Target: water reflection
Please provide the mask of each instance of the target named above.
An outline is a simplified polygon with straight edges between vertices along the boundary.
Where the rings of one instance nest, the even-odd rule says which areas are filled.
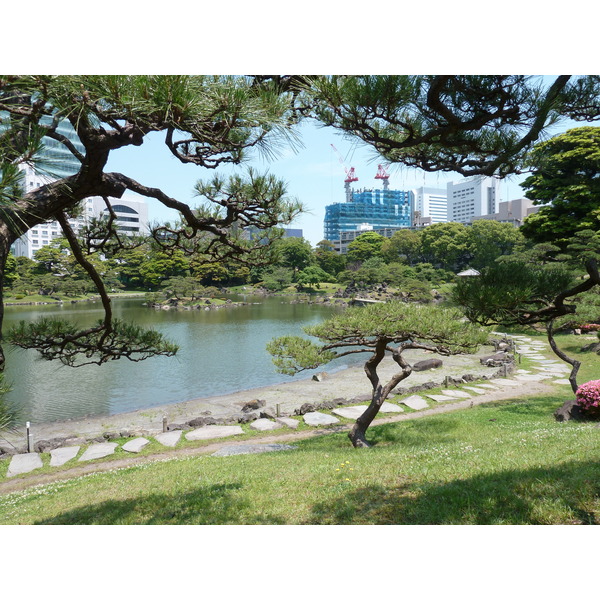
[[[315,324],[330,316],[337,309],[326,306],[282,303],[280,298],[267,298],[259,304],[215,310],[167,311],[149,309],[142,306],[143,298],[113,300],[115,316],[158,330],[180,346],[179,354],[174,358],[157,357],[136,364],[122,359],[101,366],[89,365],[73,369],[54,362],[43,361],[35,351],[7,348],[6,379],[14,387],[6,398],[19,409],[22,420],[37,423],[119,413],[197,398],[224,394],[290,380],[286,376],[276,373],[265,347],[270,338],[282,335],[300,333],[303,326]],[[102,318],[102,311],[99,302],[58,306],[6,307],[5,328],[22,320],[34,320],[41,316],[57,316],[74,320],[83,326]]]

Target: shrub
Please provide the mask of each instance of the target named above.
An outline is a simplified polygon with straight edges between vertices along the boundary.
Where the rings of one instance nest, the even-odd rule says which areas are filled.
[[[600,417],[600,380],[593,380],[579,386],[576,393],[576,397],[577,403],[586,414],[596,417]]]

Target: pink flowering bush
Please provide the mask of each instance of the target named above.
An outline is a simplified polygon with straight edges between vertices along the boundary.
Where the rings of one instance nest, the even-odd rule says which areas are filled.
[[[600,380],[593,380],[579,386],[576,393],[576,397],[577,403],[583,411],[591,416],[600,417]]]

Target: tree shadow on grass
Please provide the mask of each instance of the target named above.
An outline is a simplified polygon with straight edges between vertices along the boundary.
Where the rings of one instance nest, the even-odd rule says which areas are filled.
[[[139,496],[126,500],[111,500],[89,505],[65,512],[53,518],[37,521],[36,524],[78,525],[93,524],[111,525],[138,524],[150,525],[155,524],[171,525],[186,524],[239,524],[243,515],[243,522],[255,524],[283,524],[282,519],[269,515],[251,514],[251,503],[235,494],[242,486],[238,484],[203,485],[184,494],[169,495],[165,494],[153,494],[145,496]]]
[[[499,473],[478,475],[471,478],[443,483],[401,483],[395,487],[373,486],[350,491],[339,496],[337,500],[313,505],[310,524],[418,524],[598,524],[600,520],[600,466],[596,461],[566,463],[555,467],[506,471]]]

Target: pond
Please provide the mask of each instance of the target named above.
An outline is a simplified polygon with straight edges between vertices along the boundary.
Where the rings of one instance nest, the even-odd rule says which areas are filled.
[[[99,366],[93,365],[71,368],[54,361],[42,361],[36,351],[4,346],[7,357],[6,378],[12,389],[6,399],[19,410],[19,422],[45,423],[85,417],[115,414],[198,398],[210,397],[287,381],[289,377],[277,373],[265,348],[268,340],[281,335],[302,333],[302,327],[318,323],[341,309],[334,307],[315,304],[291,304],[288,299],[273,297],[262,298],[246,297],[248,305],[209,310],[157,310],[143,306],[143,297],[113,300],[115,316],[159,331],[181,348],[175,357],[154,357],[138,363],[122,359]],[[99,303],[6,307],[5,331],[20,320],[31,321],[43,316],[71,319],[83,326],[96,321],[104,315]],[[349,363],[340,358],[338,369]]]

